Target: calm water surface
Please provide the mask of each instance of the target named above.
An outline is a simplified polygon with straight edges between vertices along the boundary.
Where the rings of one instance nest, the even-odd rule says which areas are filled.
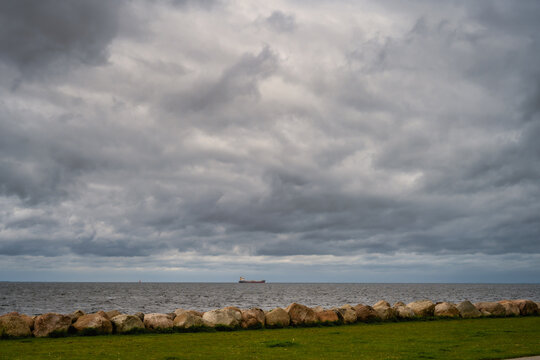
[[[474,302],[524,298],[540,302],[540,284],[394,284],[278,283],[256,284],[221,283],[34,283],[0,282],[0,314],[15,311],[33,315],[49,312],[69,313],[77,309],[87,312],[118,310],[125,313],[145,312],[171,312],[178,308],[185,308],[203,311],[228,306],[236,306],[241,308],[258,307],[265,309],[284,307],[293,302],[297,302],[310,306],[332,307],[349,303],[354,305],[360,303],[372,305],[379,300],[384,299],[392,303],[399,301],[408,302],[421,299],[456,302],[467,300]]]

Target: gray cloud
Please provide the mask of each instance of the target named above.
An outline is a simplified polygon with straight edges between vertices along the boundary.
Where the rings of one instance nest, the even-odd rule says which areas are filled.
[[[179,265],[198,270],[227,264],[264,273],[284,262],[298,262],[298,271],[317,265],[338,273],[344,266],[365,271],[357,262],[382,258],[380,267],[409,266],[411,277],[421,268],[434,269],[441,259],[477,256],[485,264],[496,258],[501,268],[516,272],[515,258],[534,264],[539,252],[540,196],[540,119],[539,28],[534,15],[540,12],[535,2],[452,2],[440,7],[418,0],[404,7],[401,2],[367,2],[363,4],[287,3],[279,10],[208,1],[195,6],[191,1],[72,2],[66,3],[25,1],[0,4],[0,73],[0,141],[0,268],[13,267],[13,259],[23,257],[37,267],[51,265],[43,257],[87,258],[88,264],[103,262],[113,272],[120,257],[127,267],[176,269]]]

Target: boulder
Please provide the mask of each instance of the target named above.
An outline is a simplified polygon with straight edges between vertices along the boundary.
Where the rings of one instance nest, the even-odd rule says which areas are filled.
[[[240,313],[242,314],[241,327],[245,329],[252,328],[260,328],[264,327],[265,321],[265,315],[263,310],[258,308],[253,308],[248,310],[244,310]]]
[[[500,303],[496,302],[479,302],[474,304],[477,309],[485,316],[505,316],[506,314],[505,309]]]
[[[513,302],[519,307],[520,313],[521,315],[525,316],[530,315],[534,315],[539,313],[539,306],[534,302],[530,300],[521,299],[519,300],[514,300]]]
[[[344,323],[347,324],[356,323],[357,319],[356,311],[351,305],[347,304],[340,307],[335,308],[331,309],[334,310],[338,316],[339,320]]]
[[[81,310],[77,310],[68,315],[71,317],[72,323],[76,322],[78,319],[80,317],[86,314]]]
[[[434,316],[441,317],[460,317],[460,313],[456,306],[454,304],[447,302],[443,302],[435,305],[434,314]]]
[[[518,305],[514,302],[510,300],[501,300],[503,301],[499,301],[499,302],[505,309],[506,316],[519,316],[520,314],[520,310]]]
[[[31,317],[25,314],[21,314],[17,312],[11,312],[3,315],[1,316],[11,315],[18,316],[22,318],[28,325],[30,327],[30,331],[34,329],[34,318],[38,316]]]
[[[476,318],[482,316],[482,313],[469,301],[464,301],[462,302],[456,306],[459,311],[461,317],[464,318]]]
[[[139,317],[141,321],[144,321],[144,313],[140,312],[138,312],[134,314],[135,316]]]
[[[397,318],[402,319],[408,319],[413,318],[416,316],[413,310],[407,307],[404,303],[400,302],[399,302],[393,305],[394,312]]]
[[[280,308],[276,308],[265,313],[265,321],[266,327],[276,327],[280,328],[289,326],[290,322],[290,317],[288,313],[284,309]]]
[[[106,316],[106,318],[110,320],[114,317],[122,314],[120,311],[116,310],[113,310],[105,312]]]
[[[167,314],[159,313],[148,313],[150,314],[145,314],[143,323],[146,329],[151,330],[165,330],[172,329],[173,325],[173,320],[171,320]]]
[[[406,306],[413,310],[416,316],[421,317],[428,317],[433,316],[435,305],[432,301],[428,300],[422,300],[418,301],[415,301],[408,304]]]
[[[115,333],[129,333],[144,330],[145,328],[144,324],[138,316],[132,315],[121,314],[115,316],[110,320],[113,325]]]
[[[84,315],[78,318],[76,322],[72,325],[74,329],[80,332],[88,334],[112,334],[112,323],[105,317],[100,313],[88,314]]]
[[[202,318],[203,313],[194,310],[190,310],[179,308],[174,311],[175,315],[177,316],[185,312],[188,312],[192,314],[192,315],[196,315]]]
[[[390,320],[395,319],[396,316],[395,311],[390,305],[389,303],[383,300],[380,300],[380,301],[375,304],[374,304],[372,308],[378,313],[379,317],[383,320]]]
[[[291,303],[285,310],[290,316],[291,325],[295,326],[302,325],[311,325],[316,324],[318,320],[314,310],[304,305],[296,303]]]
[[[241,322],[242,318],[242,314],[240,310],[236,308],[229,307],[229,308],[218,309],[209,311],[204,313],[202,318],[206,325],[212,327],[221,326],[234,328],[239,326]]]
[[[176,313],[172,312],[173,313],[166,313],[167,316],[172,322],[176,316]]]
[[[58,335],[62,334],[66,335],[72,323],[72,319],[69,315],[65,315],[54,313],[47,313],[38,316],[34,322],[34,329],[33,333],[35,337],[42,337]]]
[[[323,308],[323,307],[319,305],[319,306],[314,307],[311,309],[317,313],[318,312],[321,312],[327,310]]]
[[[109,320],[110,320],[106,312],[105,312],[101,310],[95,313],[96,314],[97,314]]]
[[[32,335],[30,327],[26,321],[18,314],[11,313],[0,316],[0,337],[24,337]]]
[[[324,323],[337,323],[340,319],[336,311],[332,310],[322,309],[323,310],[317,309],[320,311],[316,311],[316,315],[319,322]]]
[[[185,311],[177,314],[173,322],[174,327],[187,329],[193,327],[200,327],[205,325],[203,320],[201,316],[190,311]]]
[[[368,305],[359,304],[355,306],[354,307],[357,317],[357,321],[368,322],[377,321],[381,320],[380,316],[378,314],[372,307]]]

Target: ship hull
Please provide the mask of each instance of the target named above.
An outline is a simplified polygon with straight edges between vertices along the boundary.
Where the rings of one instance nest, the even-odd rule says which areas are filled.
[[[239,283],[264,283],[267,281],[263,280],[240,280]]]

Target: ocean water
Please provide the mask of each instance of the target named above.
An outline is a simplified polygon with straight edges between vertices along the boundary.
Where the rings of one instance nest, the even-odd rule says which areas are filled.
[[[70,313],[78,309],[88,312],[118,310],[124,313],[142,312],[146,313],[157,312],[167,313],[182,308],[204,311],[229,306],[236,306],[242,308],[258,307],[264,309],[286,306],[295,301],[310,306],[331,307],[346,304],[355,305],[359,303],[371,305],[382,299],[392,303],[402,301],[406,303],[416,300],[429,299],[435,302],[442,301],[459,302],[465,300],[473,302],[524,298],[540,302],[540,284],[401,284],[284,283],[250,284],[226,283],[56,283],[0,282],[0,314],[15,311],[32,315],[49,312]]]

